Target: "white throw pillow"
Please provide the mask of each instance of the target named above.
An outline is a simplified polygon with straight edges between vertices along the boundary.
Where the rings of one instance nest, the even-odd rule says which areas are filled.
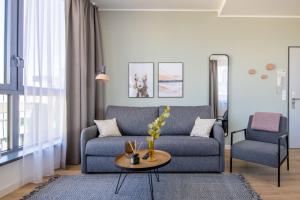
[[[195,119],[195,124],[191,132],[190,136],[207,137],[209,137],[213,126],[216,120],[214,119],[202,119],[199,117],[197,117],[196,121]]]
[[[116,118],[112,118],[114,119],[104,120],[94,120],[95,124],[96,124],[100,134],[99,137],[103,137],[118,136],[122,136],[119,130],[117,125]]]

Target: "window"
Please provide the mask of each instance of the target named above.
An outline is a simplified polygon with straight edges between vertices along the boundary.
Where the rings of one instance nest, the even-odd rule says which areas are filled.
[[[0,84],[3,84],[4,82],[4,61],[5,53],[4,55],[5,39],[5,2],[6,1],[2,0],[0,2]]]
[[[25,109],[24,105],[25,103],[24,97],[25,96],[21,95],[19,97],[19,130],[18,134],[19,138],[19,147],[23,146],[24,140],[24,133],[25,129],[24,125]]]
[[[8,150],[8,128],[8,99],[7,95],[0,95],[0,145],[4,151],[7,150]]]
[[[2,153],[7,153],[18,150],[23,145],[24,123],[24,107],[23,86],[23,63],[21,58],[22,56],[22,27],[23,21],[22,0],[0,0],[0,146]]]

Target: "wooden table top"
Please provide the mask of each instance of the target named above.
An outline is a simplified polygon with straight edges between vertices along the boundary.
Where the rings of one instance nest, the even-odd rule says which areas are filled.
[[[135,165],[132,165],[130,162],[130,158],[129,158],[124,154],[117,156],[115,160],[115,165],[120,168],[123,169],[131,171],[145,171],[159,168],[164,166],[168,164],[171,160],[171,155],[167,152],[159,150],[155,150],[154,153],[154,155],[155,161],[150,161],[142,159],[142,157],[149,151],[147,150],[141,150],[139,151],[138,151],[140,159],[140,163]]]

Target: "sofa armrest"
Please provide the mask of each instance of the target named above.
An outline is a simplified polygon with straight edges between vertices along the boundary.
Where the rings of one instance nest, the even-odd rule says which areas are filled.
[[[212,137],[218,141],[219,143],[220,160],[220,172],[223,172],[224,170],[225,161],[224,160],[225,142],[224,131],[222,127],[220,125],[216,124],[213,127]]]
[[[225,141],[224,132],[223,128],[218,124],[215,124],[213,127],[212,133],[212,137],[217,140],[220,144],[224,144]]]
[[[87,142],[92,139],[97,137],[98,135],[98,131],[96,126],[92,126],[87,128],[86,128],[82,130],[81,135],[81,169],[82,173],[86,173],[87,169],[86,168],[86,156],[85,151]]]

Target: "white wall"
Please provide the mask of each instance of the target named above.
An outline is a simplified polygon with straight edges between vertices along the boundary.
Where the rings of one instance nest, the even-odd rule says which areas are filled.
[[[287,113],[287,102],[281,100],[280,95],[276,93],[276,71],[268,72],[269,80],[260,80],[260,74],[265,71],[265,64],[274,63],[278,69],[287,69],[288,63],[288,45],[300,45],[300,19],[282,19],[274,18],[270,19],[262,18],[218,18],[216,13],[184,12],[128,12],[100,11],[104,53],[104,62],[108,66],[107,71],[111,79],[106,85],[106,105],[144,106],[157,105],[207,105],[209,98],[209,79],[208,60],[210,55],[216,53],[228,54],[230,59],[229,116],[230,131],[245,127],[248,120],[248,116],[256,111],[269,111]],[[155,62],[155,98],[147,99],[136,99],[128,98],[128,62]],[[184,62],[184,98],[157,98],[157,62]],[[248,68],[256,68],[259,73],[253,77],[248,76]]]

